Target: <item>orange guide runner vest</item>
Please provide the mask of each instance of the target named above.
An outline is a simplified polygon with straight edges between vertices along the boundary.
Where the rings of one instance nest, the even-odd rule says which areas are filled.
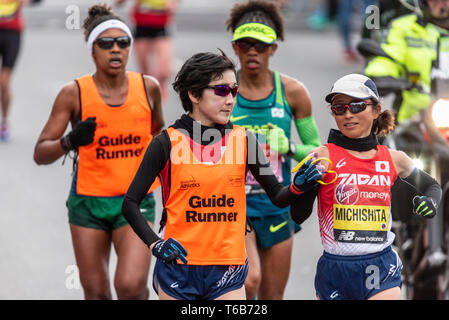
[[[171,141],[169,194],[164,204],[167,218],[164,234],[164,239],[173,238],[179,241],[186,249],[188,253],[188,265],[244,265],[246,258],[245,240],[246,220],[246,204],[245,185],[247,150],[246,133],[244,128],[235,125],[229,134],[225,135],[224,146],[220,145],[221,157],[217,162],[200,162],[192,150],[191,141],[194,147],[202,148],[185,135],[172,127],[166,129]]]
[[[81,110],[81,122],[90,117],[96,117],[97,126],[93,143],[79,147],[76,193],[80,195],[105,197],[120,196],[125,194],[140,164],[147,147],[152,138],[151,132],[152,112],[146,94],[143,76],[139,73],[127,72],[128,82],[128,93],[125,103],[120,106],[109,106],[103,100],[98,91],[92,75],[86,75],[76,80],[80,88]],[[148,192],[151,192],[160,185],[157,179]]]

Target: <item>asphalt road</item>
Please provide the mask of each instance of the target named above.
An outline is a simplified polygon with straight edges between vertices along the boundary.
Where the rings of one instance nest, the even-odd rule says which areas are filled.
[[[28,27],[23,35],[22,48],[12,82],[13,98],[10,120],[14,139],[10,144],[0,144],[0,292],[0,299],[83,299],[83,294],[74,272],[75,263],[65,205],[71,181],[71,160],[62,165],[62,158],[49,166],[37,166],[33,161],[33,151],[36,140],[49,115],[55,97],[64,84],[84,74],[94,72],[94,65],[87,51],[81,29],[68,30],[62,24],[67,18],[64,7],[48,0],[48,8],[26,9]],[[344,74],[362,71],[362,64],[344,64],[340,55],[340,42],[334,30],[321,33],[315,33],[292,27],[287,30],[286,41],[279,44],[279,48],[271,63],[272,68],[296,78],[306,85],[312,98],[314,115],[318,125],[322,142],[326,141],[328,131],[334,125],[323,98],[336,79]],[[316,263],[322,252],[316,214],[303,224],[303,230],[295,235],[293,255],[290,278],[285,293],[285,299],[315,299],[313,285]],[[179,19],[174,35],[176,54],[174,73],[178,70],[184,60],[199,51],[216,51],[220,48],[236,59],[230,47],[230,34],[226,33],[222,24],[218,29],[216,20],[204,19],[204,25],[199,25],[197,20],[189,23],[187,8],[186,15]],[[175,94],[171,89],[168,101],[163,107],[165,120],[169,125],[183,112]],[[160,192],[156,191],[157,213],[161,212]],[[138,70],[133,56],[128,66],[129,70]],[[112,253],[110,267],[112,279],[116,258]],[[209,11],[218,14],[215,7],[204,10],[206,16]],[[151,291],[151,300],[157,296]],[[85,6],[87,1],[79,1]],[[196,0],[199,6],[202,1]]]

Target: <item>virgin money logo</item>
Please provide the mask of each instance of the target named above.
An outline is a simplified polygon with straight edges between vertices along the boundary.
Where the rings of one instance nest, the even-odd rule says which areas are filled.
[[[357,186],[356,185],[348,184],[340,184],[336,189],[335,193],[335,197],[337,201],[339,204],[348,205],[352,205],[356,203],[359,197],[359,191]]]

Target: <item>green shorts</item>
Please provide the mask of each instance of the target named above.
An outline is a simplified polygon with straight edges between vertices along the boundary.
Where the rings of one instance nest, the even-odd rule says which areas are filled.
[[[287,212],[277,215],[266,216],[258,217],[248,217],[253,228],[253,230],[256,234],[257,244],[258,248],[262,249],[266,249],[271,247],[290,238],[293,234],[299,231],[302,228],[292,220],[289,212]]]
[[[112,197],[108,198],[104,197],[95,197],[70,195],[67,201],[69,223],[75,225],[83,227],[108,231],[120,228],[128,224],[128,223],[121,211],[123,197]],[[152,194],[143,199],[140,205],[141,211],[147,221],[154,223],[155,217],[155,200]]]

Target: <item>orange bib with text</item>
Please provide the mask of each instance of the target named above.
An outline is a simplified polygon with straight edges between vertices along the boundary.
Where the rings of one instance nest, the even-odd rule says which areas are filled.
[[[79,152],[76,193],[80,195],[105,197],[120,196],[125,194],[140,164],[146,149],[152,138],[151,132],[152,114],[147,98],[142,75],[138,73],[128,72],[128,93],[125,103],[119,106],[109,106],[102,100],[91,74],[84,76],[76,80],[80,88],[81,110],[81,121],[91,117],[96,117],[97,127],[93,143],[79,147]],[[159,186],[159,180],[156,180],[149,190],[150,193]]]
[[[192,150],[192,146],[202,148],[184,134],[173,128],[167,129],[171,142],[170,166],[170,191],[164,206],[167,212],[167,220],[164,233],[164,239],[175,238],[185,247],[188,253],[188,265],[241,265],[245,263],[246,257],[245,241],[246,219],[246,206],[245,185],[247,150],[245,129],[236,125],[224,138],[225,143],[217,148],[217,152],[221,152],[221,156],[217,162],[205,161],[201,162]]]

